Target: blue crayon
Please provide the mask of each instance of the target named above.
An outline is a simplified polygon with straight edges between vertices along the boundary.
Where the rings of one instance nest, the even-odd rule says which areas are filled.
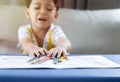
[[[55,57],[53,59],[54,64],[57,64],[58,63],[58,59],[59,58]]]
[[[28,63],[40,58],[41,57],[45,55],[40,55],[38,56],[33,58],[27,61],[27,63]]]

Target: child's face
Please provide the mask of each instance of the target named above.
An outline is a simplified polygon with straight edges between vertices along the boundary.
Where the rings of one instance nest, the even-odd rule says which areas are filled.
[[[51,24],[57,17],[58,13],[56,10],[56,8],[53,0],[32,0],[32,1],[29,8],[26,10],[26,13],[27,17],[31,19],[31,22],[34,27],[43,27],[41,28],[45,27],[48,28]]]

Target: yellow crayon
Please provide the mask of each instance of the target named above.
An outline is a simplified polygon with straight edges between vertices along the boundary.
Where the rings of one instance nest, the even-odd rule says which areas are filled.
[[[60,57],[60,62],[64,61],[63,60],[63,56]]]
[[[41,58],[39,58],[35,60],[29,63],[34,64],[39,63],[41,60]]]
[[[58,64],[60,61],[60,57],[58,57]]]

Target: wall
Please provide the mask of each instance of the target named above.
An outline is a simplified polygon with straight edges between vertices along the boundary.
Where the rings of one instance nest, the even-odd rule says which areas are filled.
[[[0,0],[0,5],[13,5],[11,4],[18,5],[25,5],[25,0]]]

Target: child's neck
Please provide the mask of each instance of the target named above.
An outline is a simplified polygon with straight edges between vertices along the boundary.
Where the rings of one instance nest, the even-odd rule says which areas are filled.
[[[48,29],[44,28],[33,28],[33,32],[35,36],[39,46],[42,47],[43,47],[43,44],[45,36],[49,29],[48,27]]]
[[[47,27],[43,28],[44,27],[40,28],[41,27],[35,28],[33,26],[33,31],[36,36],[39,37],[40,35],[44,35],[43,36],[48,32],[49,28],[50,27],[46,28]]]

